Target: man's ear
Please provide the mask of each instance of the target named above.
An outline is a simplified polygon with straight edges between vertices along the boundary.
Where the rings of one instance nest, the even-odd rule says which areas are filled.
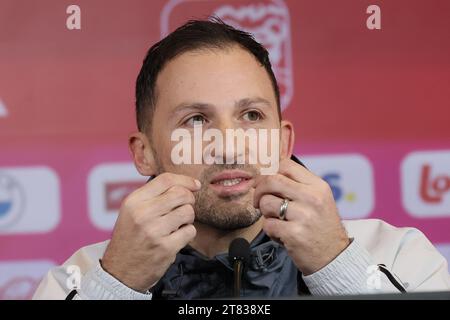
[[[283,160],[287,158],[290,158],[293,152],[294,145],[295,139],[295,135],[293,125],[292,123],[286,120],[282,120],[281,122],[280,131],[280,159]]]
[[[157,174],[157,168],[154,154],[150,144],[149,140],[145,134],[141,132],[134,132],[129,137],[129,148],[133,158],[136,168],[141,175],[146,176],[151,176]]]

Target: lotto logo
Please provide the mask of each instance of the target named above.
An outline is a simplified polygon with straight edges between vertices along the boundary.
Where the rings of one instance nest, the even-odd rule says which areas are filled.
[[[433,178],[431,170],[433,168],[428,164],[423,164],[421,171],[420,196],[425,202],[432,203],[441,203],[443,200],[443,198],[448,191],[450,191],[450,175],[443,174],[434,176]]]
[[[368,217],[372,212],[374,205],[374,184],[372,167],[368,159],[361,155],[355,154],[344,154],[340,155],[308,156],[298,156],[313,173],[319,176],[329,184],[334,196],[340,215],[344,219],[359,219]]]
[[[184,0],[172,0],[167,3],[163,9],[161,15],[161,36],[164,37],[178,26],[195,16],[206,16],[213,15],[218,17],[228,24],[236,28],[247,31],[254,35],[255,39],[259,42],[268,50],[271,63],[280,88],[280,95],[281,105],[283,110],[288,107],[293,95],[292,52],[291,43],[290,17],[288,8],[282,0],[247,1],[206,1]]]
[[[407,212],[416,217],[429,217],[450,216],[450,151],[444,150],[442,151],[435,151],[413,152],[406,156],[401,165],[402,197],[403,206]]]

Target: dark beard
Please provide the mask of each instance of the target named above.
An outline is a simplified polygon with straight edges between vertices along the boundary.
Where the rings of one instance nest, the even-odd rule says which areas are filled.
[[[220,230],[225,230],[229,231],[248,227],[252,225],[260,219],[261,215],[260,210],[253,208],[253,192],[238,196],[219,198],[209,187],[209,182],[215,173],[228,169],[238,169],[250,172],[256,175],[258,171],[254,166],[248,165],[224,164],[222,165],[212,165],[202,173],[200,180],[202,184],[202,189],[195,193],[195,200],[194,209],[196,217],[196,221]]]
[[[238,169],[252,173],[255,176],[259,175],[259,169],[253,165],[243,164],[215,164],[206,168],[199,179],[202,185],[201,190],[194,192],[195,200],[194,209],[196,221],[220,230],[229,231],[248,227],[252,225],[260,219],[262,215],[259,209],[254,208],[253,203],[253,193],[251,189],[247,194],[233,197],[223,198],[218,198],[215,194],[209,187],[209,183],[213,175],[221,171],[226,170]],[[159,174],[167,171],[157,157],[155,157],[158,175]]]

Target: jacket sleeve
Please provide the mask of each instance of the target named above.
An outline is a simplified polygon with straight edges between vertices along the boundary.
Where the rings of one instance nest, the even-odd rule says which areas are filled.
[[[386,293],[398,293],[402,291],[410,292],[450,290],[450,277],[448,271],[447,261],[434,247],[421,231],[413,228],[396,228],[380,220],[362,220],[346,222],[346,227],[353,240],[349,247],[345,250],[326,266],[312,275],[302,277],[312,294],[321,295],[367,294]]]
[[[128,287],[102,269],[98,259],[102,256],[105,245],[101,244],[83,248],[78,251],[68,260],[61,266],[51,269],[40,283],[32,299],[41,300],[64,300],[75,289],[77,294],[72,299],[95,300],[152,300],[152,295],[138,292]]]
[[[43,279],[40,283],[36,291],[33,296],[32,300],[64,300],[70,291],[67,287],[61,283],[65,282],[64,275],[62,278],[60,275],[61,271],[59,269],[62,267],[57,267],[50,270]]]
[[[394,257],[390,265],[391,270],[400,278],[406,287],[407,291],[413,292],[436,291],[441,291],[450,290],[450,278],[448,270],[448,264],[446,260],[437,250],[421,231],[413,228],[407,228],[395,252]]]
[[[353,238],[351,244],[332,261],[327,265],[313,274],[307,276],[303,276],[303,280],[313,295],[327,296],[328,295],[355,295],[385,293],[399,293],[398,288],[380,271],[380,267],[376,264],[374,259],[366,249],[362,247],[358,240]]]

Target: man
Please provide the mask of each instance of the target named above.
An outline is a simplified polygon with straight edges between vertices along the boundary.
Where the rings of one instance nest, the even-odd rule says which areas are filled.
[[[233,289],[233,266],[227,254],[230,243],[237,238],[243,238],[250,242],[250,260],[246,265],[242,279],[242,295],[272,297],[293,296],[298,294],[331,295],[413,291],[448,290],[450,285],[446,262],[419,230],[408,228],[398,229],[378,220],[341,221],[329,185],[291,158],[294,144],[294,131],[291,122],[281,119],[279,90],[265,49],[248,34],[233,28],[217,20],[189,22],[150,48],[136,82],[136,113],[139,132],[130,135],[129,144],[135,165],[140,174],[153,177],[148,183],[132,193],[124,200],[110,241],[92,245],[79,250],[62,266],[50,271],[39,286],[34,299],[63,299],[67,297],[79,299],[149,299],[230,297]],[[173,132],[180,129],[192,134],[199,127],[204,130],[213,129],[220,133],[230,129],[258,129],[276,130],[279,138],[266,140],[278,153],[278,170],[273,174],[261,174],[267,163],[231,163],[227,160],[236,156],[236,151],[212,153],[215,163],[178,163],[174,158]],[[72,292],[69,269],[76,265],[81,272],[81,286]],[[243,152],[249,154],[253,151],[246,148]]]

